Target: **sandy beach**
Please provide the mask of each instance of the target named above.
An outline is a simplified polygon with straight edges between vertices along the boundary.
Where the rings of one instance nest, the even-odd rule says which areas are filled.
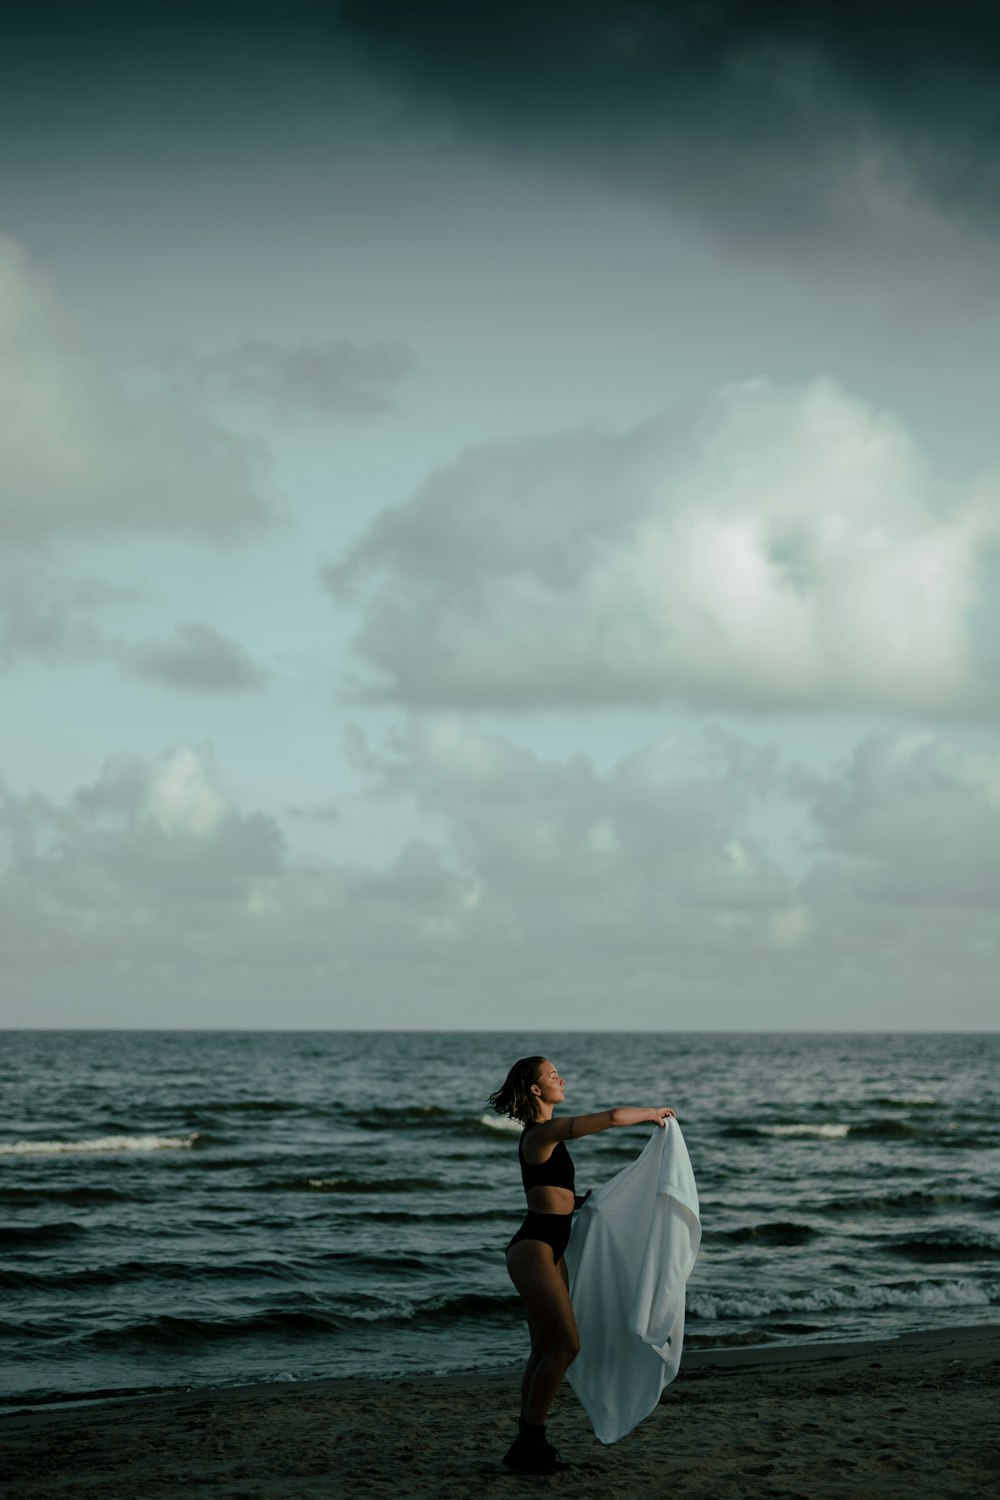
[[[574,1467],[555,1478],[527,1478],[508,1475],[498,1462],[513,1436],[518,1405],[515,1372],[464,1378],[341,1380],[222,1389],[13,1414],[0,1420],[0,1482],[7,1500],[58,1500],[63,1497],[127,1500],[182,1496],[189,1500],[305,1500],[384,1495],[399,1500],[489,1500],[548,1491],[605,1500],[665,1493],[716,1500],[747,1497],[967,1497],[1000,1489],[1000,1429],[997,1424],[1000,1328],[968,1328],[907,1335],[892,1341],[690,1354],[656,1410],[636,1431],[611,1448],[598,1444],[571,1390],[563,1389],[549,1431]]]

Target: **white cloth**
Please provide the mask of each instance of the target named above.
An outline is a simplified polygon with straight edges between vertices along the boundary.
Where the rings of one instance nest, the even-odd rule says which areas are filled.
[[[663,1128],[658,1125],[638,1158],[594,1192],[576,1215],[565,1257],[574,1310],[581,1337],[581,1352],[567,1375],[601,1442],[610,1445],[628,1433],[654,1409],[664,1386],[678,1374],[683,1343],[686,1281],[695,1263],[701,1236],[697,1188],[681,1129],[672,1117]]]

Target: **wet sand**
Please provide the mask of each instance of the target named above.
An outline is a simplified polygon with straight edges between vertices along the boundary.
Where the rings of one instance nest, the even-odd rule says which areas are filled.
[[[555,1477],[517,1477],[504,1472],[499,1460],[515,1434],[517,1373],[387,1381],[335,1380],[202,1391],[19,1413],[0,1419],[0,1487],[6,1500],[344,1500],[389,1496],[396,1500],[504,1500],[551,1491],[581,1500],[632,1500],[661,1495],[727,1500],[755,1497],[898,1497],[903,1500],[1000,1494],[1000,1328],[968,1328],[907,1335],[891,1341],[689,1354],[657,1409],[630,1435],[607,1449],[598,1444],[572,1392],[565,1386],[550,1421],[550,1434],[574,1468]]]

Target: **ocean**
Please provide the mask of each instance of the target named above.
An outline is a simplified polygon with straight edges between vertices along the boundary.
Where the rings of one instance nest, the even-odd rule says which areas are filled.
[[[389,1375],[509,1368],[526,1354],[525,1325],[504,1268],[503,1248],[524,1213],[513,1128],[488,1113],[486,1100],[518,1056],[544,1052],[567,1078],[566,1112],[581,1113],[622,1103],[675,1107],[698,1180],[705,1238],[688,1290],[688,1348],[887,1337],[903,1331],[1000,1321],[1000,1036],[960,1034],[61,1032],[0,1032],[0,1403],[9,1409],[111,1395],[347,1375]],[[606,1180],[642,1150],[650,1127],[634,1127],[573,1143],[579,1191]]]

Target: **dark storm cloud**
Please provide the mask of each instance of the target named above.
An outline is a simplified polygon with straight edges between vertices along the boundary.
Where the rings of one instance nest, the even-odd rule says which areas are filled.
[[[384,130],[389,116],[373,102],[372,83],[396,98],[395,129],[445,124],[463,139],[556,171],[584,173],[700,217],[722,230],[771,241],[827,233],[842,241],[867,225],[897,244],[923,218],[990,223],[1000,205],[1000,93],[995,84],[1000,12],[992,0],[955,0],[955,4],[877,0],[865,7],[834,0],[485,0],[472,6],[464,0],[343,0],[337,3],[129,4],[27,6],[6,27],[0,57],[0,162],[21,171],[53,149],[65,159],[97,149],[107,161],[136,158],[154,172],[177,157],[202,165],[218,147],[258,171],[267,157],[321,169],[334,137],[366,120]]]
[[[158,3],[154,0],[38,0],[30,6],[7,7],[0,28],[0,165],[15,174],[55,158],[64,162],[131,163],[156,176],[180,158],[191,167],[219,148],[259,166],[261,144],[288,143],[290,133],[298,136],[299,156],[307,152],[314,127],[330,116],[345,80],[329,7],[293,0],[284,6],[265,0]]]
[[[761,235],[885,220],[891,229],[914,194],[948,216],[992,215],[1000,204],[1000,91],[995,80],[1000,11],[988,0],[960,0],[954,4],[883,0],[861,7],[834,0],[770,0],[502,0],[471,6],[460,0],[415,7],[406,0],[345,0],[339,22],[385,76],[477,138],[563,166],[575,167]]]

